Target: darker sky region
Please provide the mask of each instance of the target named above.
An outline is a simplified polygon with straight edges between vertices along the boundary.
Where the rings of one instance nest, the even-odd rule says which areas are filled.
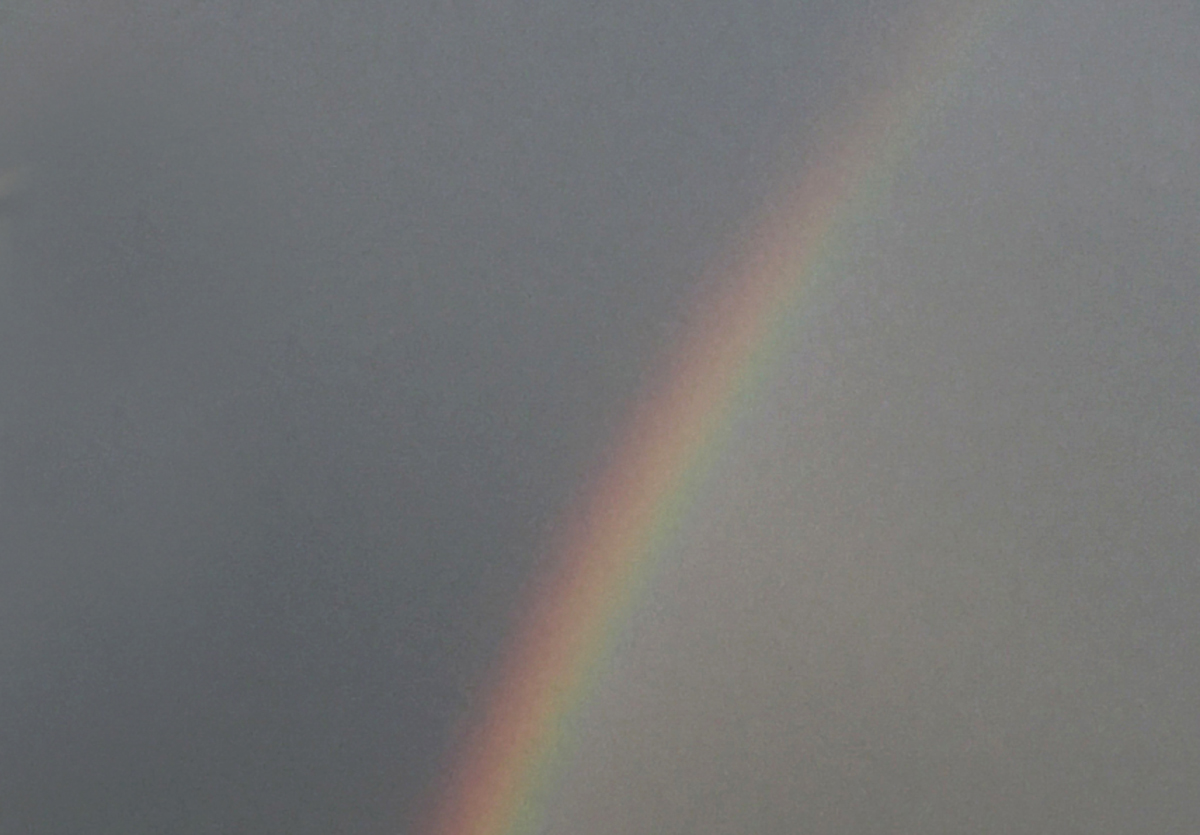
[[[392,833],[405,830],[456,724],[480,697],[479,684],[559,514],[582,492],[659,352],[675,338],[700,283],[777,186],[773,164],[797,152],[872,75],[906,21],[906,4],[871,2],[658,3],[108,2],[46,0],[5,18],[0,61],[0,165],[29,167],[33,184],[7,210],[0,371],[0,833]]]

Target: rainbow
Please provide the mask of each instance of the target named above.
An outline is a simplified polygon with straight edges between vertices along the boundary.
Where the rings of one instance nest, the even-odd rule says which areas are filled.
[[[513,632],[480,715],[455,753],[427,820],[417,829],[425,835],[512,835],[535,832],[556,771],[565,763],[570,722],[602,673],[616,633],[650,579],[664,547],[677,532],[681,518],[787,334],[806,290],[832,270],[842,231],[878,202],[901,161],[909,154],[984,27],[985,5],[965,1],[938,4],[938,24],[924,24],[922,35],[904,53],[914,57],[900,77],[857,106],[834,151],[803,167],[804,175],[794,195],[758,225],[734,274],[718,297],[706,300],[659,382],[635,410],[614,457],[568,525],[552,567]]]

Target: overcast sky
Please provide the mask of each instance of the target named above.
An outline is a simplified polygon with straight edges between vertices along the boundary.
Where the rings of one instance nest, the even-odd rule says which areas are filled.
[[[918,18],[909,2],[495,2],[38,0],[0,19],[0,169],[27,169],[29,187],[5,206],[0,329],[0,833],[406,833],[454,728],[483,697],[481,681],[562,512],[582,495],[662,352],[678,339],[690,305],[834,123],[879,79]],[[848,229],[836,277],[814,291],[699,497],[588,707],[546,818],[547,832],[1192,832],[1200,815],[1199,666],[1200,314],[1200,10],[1184,1],[1004,3],[883,196]]]

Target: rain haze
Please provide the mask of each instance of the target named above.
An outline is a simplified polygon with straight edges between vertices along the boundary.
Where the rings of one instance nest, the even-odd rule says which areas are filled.
[[[739,251],[892,74],[950,2],[506,2],[11,0],[0,16],[0,833],[416,833],[463,726],[487,703],[489,677],[516,617],[551,564],[561,521],[581,505],[704,299],[728,282]],[[879,187],[842,226],[829,274],[807,290],[663,551],[577,713],[539,820],[541,833],[1191,832],[1200,820],[1200,373],[1200,7],[1170,0],[995,2]]]

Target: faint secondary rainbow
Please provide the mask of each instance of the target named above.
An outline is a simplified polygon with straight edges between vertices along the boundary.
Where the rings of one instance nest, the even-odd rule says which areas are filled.
[[[717,298],[699,306],[700,317],[666,367],[666,376],[637,407],[608,467],[571,519],[552,568],[517,624],[477,720],[453,756],[428,818],[419,829],[425,835],[512,835],[535,832],[556,768],[563,764],[568,724],[601,672],[614,635],[649,577],[728,432],[786,335],[805,290],[835,257],[839,232],[872,207],[917,138],[985,25],[982,2],[941,2],[939,23],[929,25],[908,53],[914,57],[902,75],[857,107],[834,152],[804,166],[804,176],[793,197],[758,226],[739,265]]]

